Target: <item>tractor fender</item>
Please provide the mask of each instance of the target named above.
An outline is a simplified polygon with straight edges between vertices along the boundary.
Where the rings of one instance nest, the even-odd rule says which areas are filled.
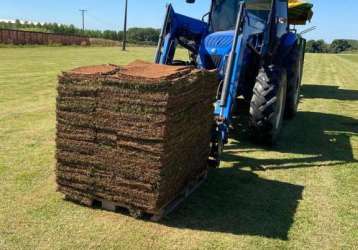
[[[280,40],[280,44],[276,52],[276,57],[275,55],[276,60],[275,61],[277,65],[281,65],[284,66],[286,60],[287,62],[287,57],[291,56],[291,53],[295,47],[299,42],[299,37],[297,34],[290,32],[282,36]]]
[[[290,32],[282,36],[282,45],[283,43],[284,47],[287,47],[292,48],[297,42],[299,38],[297,34]]]

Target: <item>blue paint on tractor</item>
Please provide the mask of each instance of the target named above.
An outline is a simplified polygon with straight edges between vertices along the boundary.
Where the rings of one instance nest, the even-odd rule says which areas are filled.
[[[214,112],[216,119],[212,139],[213,155],[219,155],[220,147],[228,142],[230,124],[232,120],[232,111],[237,108],[236,99],[239,95],[250,96],[258,71],[263,66],[282,63],[286,57],[289,57],[293,47],[304,39],[289,29],[288,16],[288,0],[247,0],[243,1],[235,0],[212,0],[212,5],[207,22],[178,14],[174,10],[172,5],[168,5],[167,12],[160,37],[155,59],[156,63],[172,65],[193,65],[201,69],[217,69],[218,75],[218,94]],[[175,50],[178,44],[187,49],[190,54],[190,62],[174,61]],[[186,1],[191,3],[195,0]]]

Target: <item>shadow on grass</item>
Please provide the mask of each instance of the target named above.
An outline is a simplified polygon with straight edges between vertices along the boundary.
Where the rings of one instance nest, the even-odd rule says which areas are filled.
[[[322,99],[326,99],[345,100],[358,100],[358,90],[355,90],[341,89],[337,86],[327,85],[303,85],[302,87],[302,91],[304,98],[308,98],[313,99],[317,98]]]
[[[336,166],[348,163],[354,163],[358,161],[354,156],[353,149],[351,143],[351,138],[358,135],[358,120],[353,118],[340,115],[311,112],[299,112],[293,120],[285,123],[279,143],[273,147],[260,147],[251,143],[246,129],[248,117],[239,113],[235,123],[235,128],[231,131],[232,143],[225,148],[224,161],[232,162],[239,167],[249,167],[254,170],[299,168],[323,166]],[[307,98],[311,95],[311,98],[337,98],[349,100],[356,95],[357,91],[341,90],[337,88],[333,87],[338,92],[329,94],[332,89],[331,86],[306,86],[303,91],[303,95]],[[260,159],[242,156],[246,152],[264,151],[269,150],[281,153],[297,154],[297,157],[265,159]],[[314,93],[310,92],[315,89]]]
[[[233,168],[210,169],[207,183],[203,184],[182,207],[170,215],[163,223],[168,226],[178,228],[187,228],[195,230],[200,230],[227,233],[238,235],[252,235],[287,240],[289,230],[293,222],[295,211],[302,196],[303,188],[304,187],[283,182],[267,180],[260,178],[254,173]]]
[[[234,167],[228,168],[210,169],[208,181],[188,200],[184,206],[169,217],[163,224],[174,227],[242,235],[252,235],[287,240],[289,231],[293,223],[297,207],[301,198],[304,187],[277,181],[263,179],[253,172],[242,170],[246,166],[253,170],[282,169],[309,167],[318,167],[337,166],[348,163],[358,162],[354,157],[352,146],[350,142],[351,137],[358,135],[358,120],[340,115],[327,114],[312,112],[299,112],[295,119],[286,123],[279,144],[272,148],[259,147],[250,142],[247,130],[247,117],[239,114],[234,122],[235,128],[231,131],[232,143],[225,148],[224,161],[232,163]],[[342,90],[329,86],[305,86],[303,93],[306,98],[323,98],[345,100],[355,99],[356,91]],[[256,153],[267,150],[291,154],[285,158],[259,159]]]
[[[249,167],[254,170],[280,169],[328,166],[335,166],[348,163],[358,162],[354,157],[353,150],[351,143],[351,136],[358,136],[358,120],[352,118],[336,115],[311,112],[299,112],[295,120],[285,124],[284,130],[278,144],[271,148],[259,147],[250,142],[248,133],[243,129],[235,129],[231,134],[235,140],[231,144],[226,147],[226,151],[223,158],[224,161],[235,163],[238,167]],[[240,155],[247,152],[249,148],[251,152],[269,150],[276,152],[301,155],[296,157],[263,159],[251,158]]]

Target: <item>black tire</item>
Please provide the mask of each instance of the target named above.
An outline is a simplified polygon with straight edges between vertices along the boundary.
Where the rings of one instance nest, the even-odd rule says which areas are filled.
[[[299,102],[300,93],[301,87],[301,64],[302,56],[300,49],[298,45],[296,45],[291,53],[285,61],[285,65],[287,69],[287,93],[286,100],[285,119],[291,119],[295,117],[297,113]]]
[[[266,145],[270,145],[275,143],[281,129],[283,121],[285,107],[287,86],[287,79],[286,70],[273,65],[272,66],[261,68],[257,77],[253,92],[253,96],[250,105],[249,126],[252,138],[254,142]]]
[[[218,129],[218,125],[216,124],[215,123],[212,127],[212,133],[211,131],[212,136],[211,140],[211,144],[210,146],[211,148],[208,161],[208,166],[212,168],[217,168],[220,166],[221,156],[223,152],[223,148],[224,146]]]

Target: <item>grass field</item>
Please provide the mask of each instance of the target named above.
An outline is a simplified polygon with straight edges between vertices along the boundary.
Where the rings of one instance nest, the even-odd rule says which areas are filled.
[[[272,149],[260,148],[249,143],[244,126],[245,118],[239,119],[232,135],[231,143],[227,147],[221,168],[210,171],[208,180],[182,207],[160,223],[135,220],[125,215],[86,208],[64,201],[62,195],[56,192],[54,172],[55,105],[57,76],[61,71],[82,65],[106,63],[122,64],[137,58],[152,60],[154,49],[131,48],[127,53],[115,48],[4,48],[0,50],[0,249],[86,249],[90,248],[143,249],[349,249],[357,249],[358,229],[358,55],[307,55],[304,79],[303,98],[297,118],[287,123],[279,145]]]

